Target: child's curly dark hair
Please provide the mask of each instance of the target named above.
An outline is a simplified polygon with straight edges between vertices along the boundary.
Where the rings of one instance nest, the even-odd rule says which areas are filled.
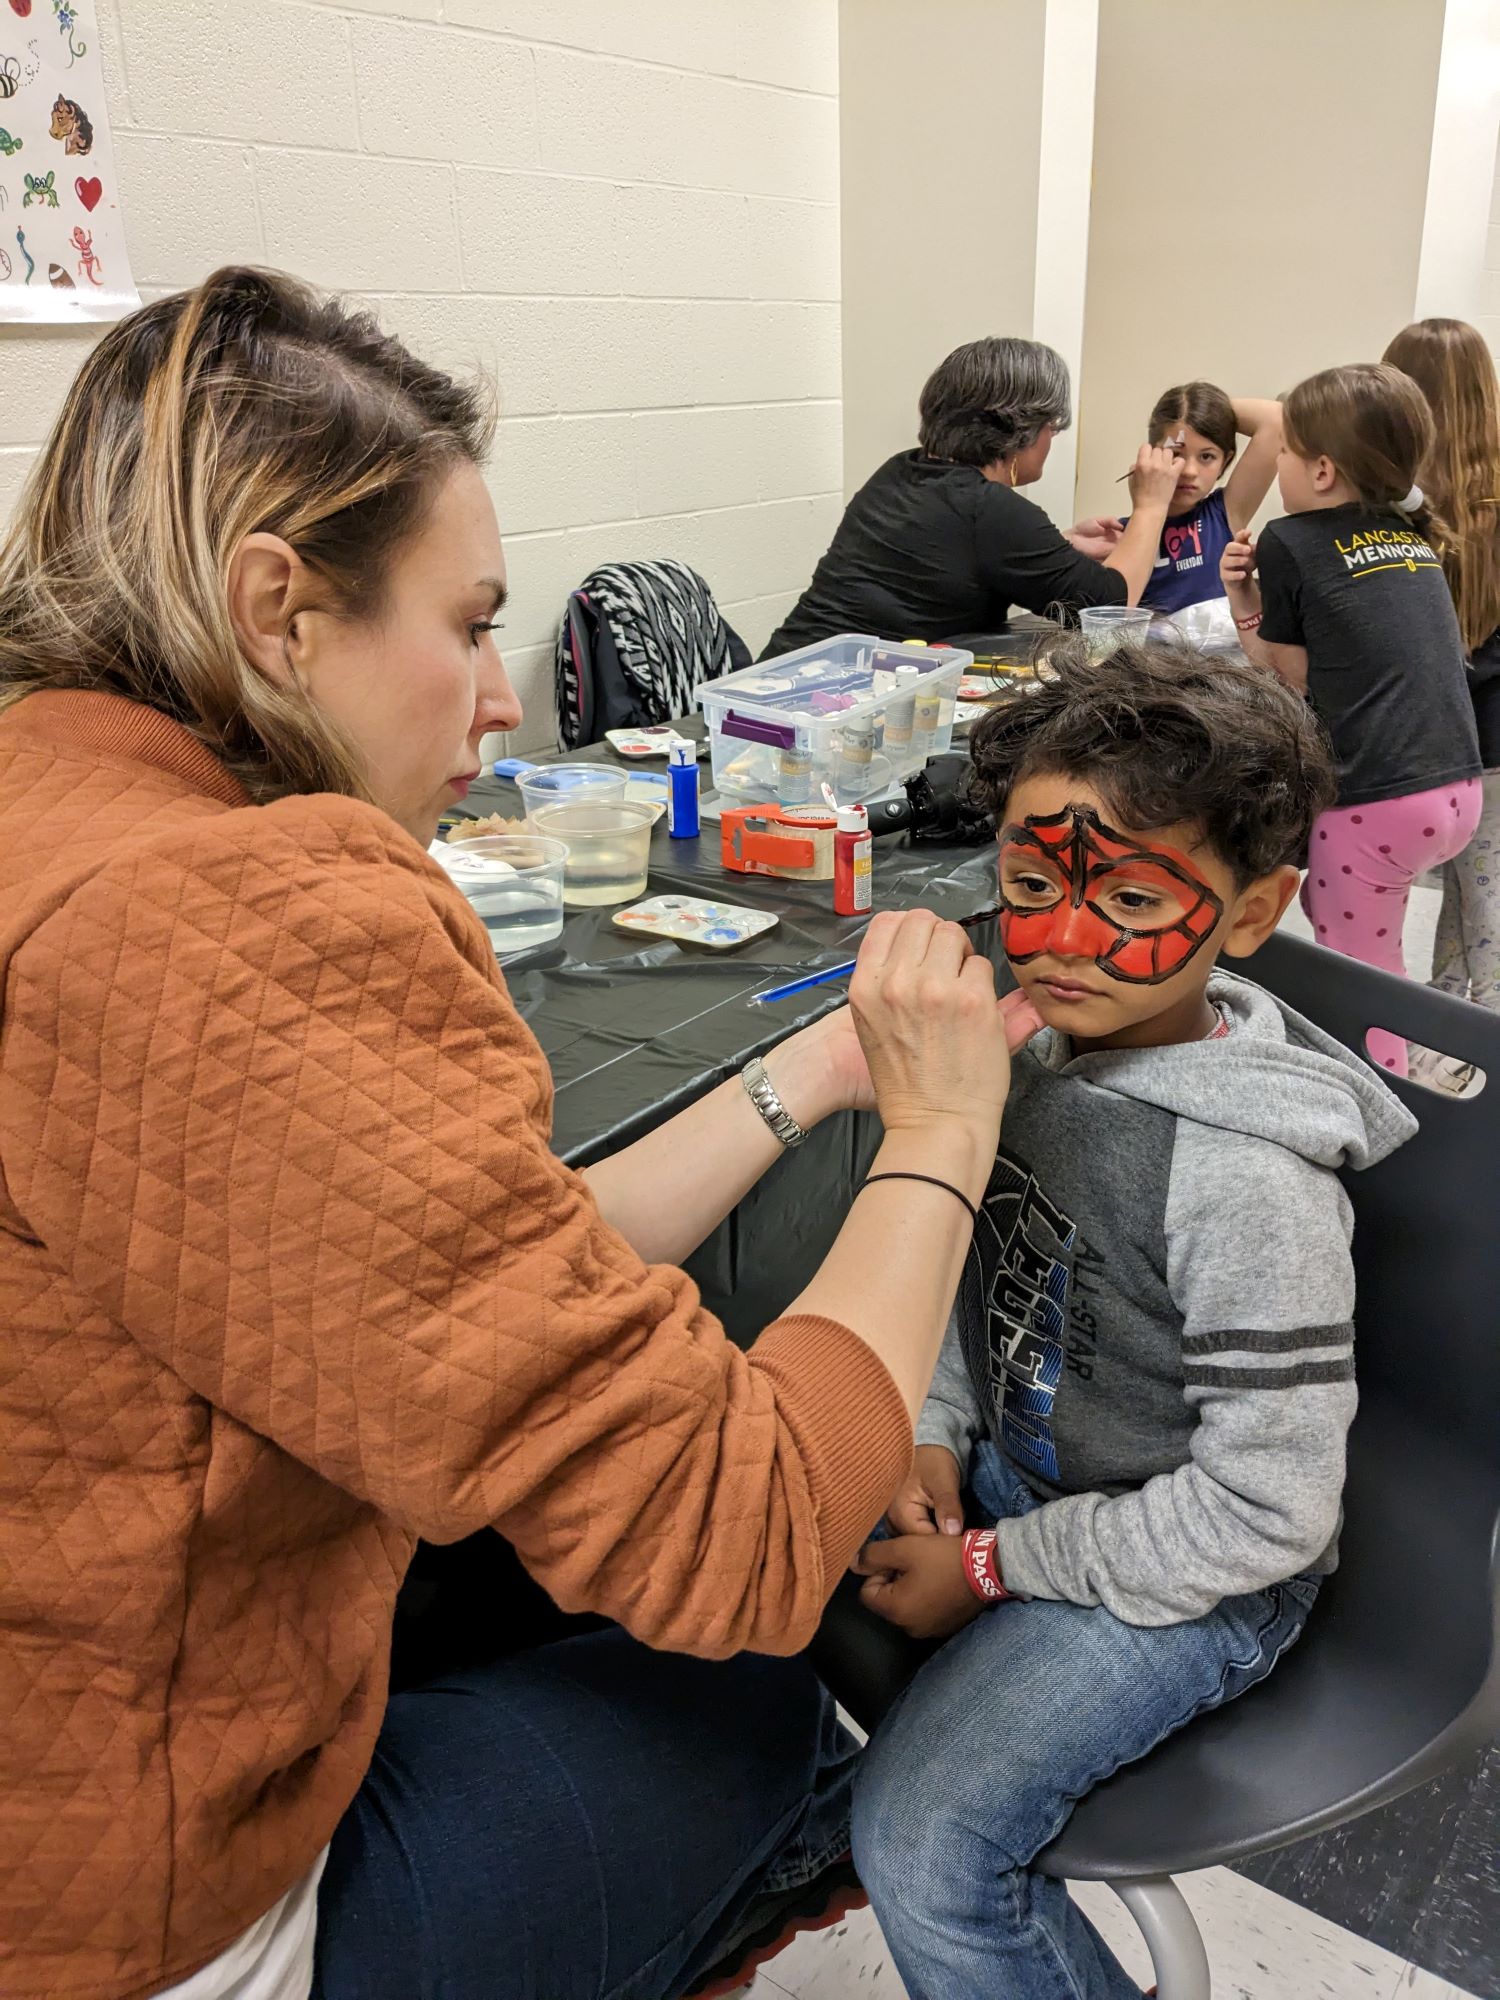
[[[1013,787],[1026,778],[1058,773],[1087,781],[1122,827],[1145,832],[1180,823],[1195,823],[1242,887],[1282,864],[1301,860],[1314,819],[1335,801],[1336,781],[1326,736],[1306,702],[1265,670],[1175,641],[1126,644],[1097,660],[1076,634],[1050,646],[1047,679],[1002,701],[974,728],[972,794],[999,821]]]

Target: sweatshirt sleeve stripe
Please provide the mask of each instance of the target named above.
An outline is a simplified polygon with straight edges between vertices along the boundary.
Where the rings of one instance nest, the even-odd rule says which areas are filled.
[[[1205,1331],[1185,1336],[1182,1341],[1182,1354],[1189,1363],[1198,1358],[1221,1353],[1279,1355],[1298,1354],[1311,1350],[1349,1347],[1353,1338],[1353,1323],[1346,1321],[1340,1324],[1272,1329],[1228,1329]]]
[[[1352,1382],[1354,1378],[1354,1362],[1352,1350],[1339,1359],[1302,1362],[1288,1367],[1213,1365],[1189,1365],[1185,1371],[1186,1389],[1283,1390],[1321,1384]]]

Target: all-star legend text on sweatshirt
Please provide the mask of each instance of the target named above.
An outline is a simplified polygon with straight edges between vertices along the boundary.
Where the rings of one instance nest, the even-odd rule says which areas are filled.
[[[977,1438],[993,1438],[1048,1505],[998,1525],[998,1552],[1007,1587],[1021,1594],[1105,1607],[1130,1624],[1162,1625],[1203,1616],[1222,1599],[1335,1565],[1347,1432],[1356,1407],[1351,1207],[1335,1169],[1373,1165],[1412,1135],[1416,1122],[1369,1066],[1250,981],[1217,971],[1207,989],[1229,1032],[1195,1044],[1074,1054],[1066,1036],[1044,1030],[1015,1061],[1001,1144],[929,1399],[918,1422],[918,1444],[946,1444],[965,1468]]]

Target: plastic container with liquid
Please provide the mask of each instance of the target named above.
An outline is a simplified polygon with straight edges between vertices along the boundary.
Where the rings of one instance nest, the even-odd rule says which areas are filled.
[[[557,940],[564,926],[563,882],[567,851],[560,842],[530,833],[517,833],[442,844],[437,857],[485,925],[497,957],[502,960],[518,952]]]
[[[598,803],[624,798],[630,773],[623,769],[605,764],[576,762],[537,765],[518,774],[515,781],[521,796],[526,818],[529,822],[538,808],[563,802]]]
[[[563,902],[569,907],[599,907],[629,902],[645,892],[651,831],[660,809],[648,804],[624,798],[600,802],[570,801],[540,806],[529,817],[535,832],[562,843],[567,850],[563,886]]]

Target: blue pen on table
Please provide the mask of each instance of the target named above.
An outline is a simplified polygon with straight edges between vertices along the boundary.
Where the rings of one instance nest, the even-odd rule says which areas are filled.
[[[845,977],[852,973],[858,961],[852,958],[833,966],[807,975],[769,990],[749,996],[749,1004],[759,1006],[772,1004]],[[967,917],[956,920],[961,928],[969,929],[993,920],[1001,914],[999,907],[995,906]]]

